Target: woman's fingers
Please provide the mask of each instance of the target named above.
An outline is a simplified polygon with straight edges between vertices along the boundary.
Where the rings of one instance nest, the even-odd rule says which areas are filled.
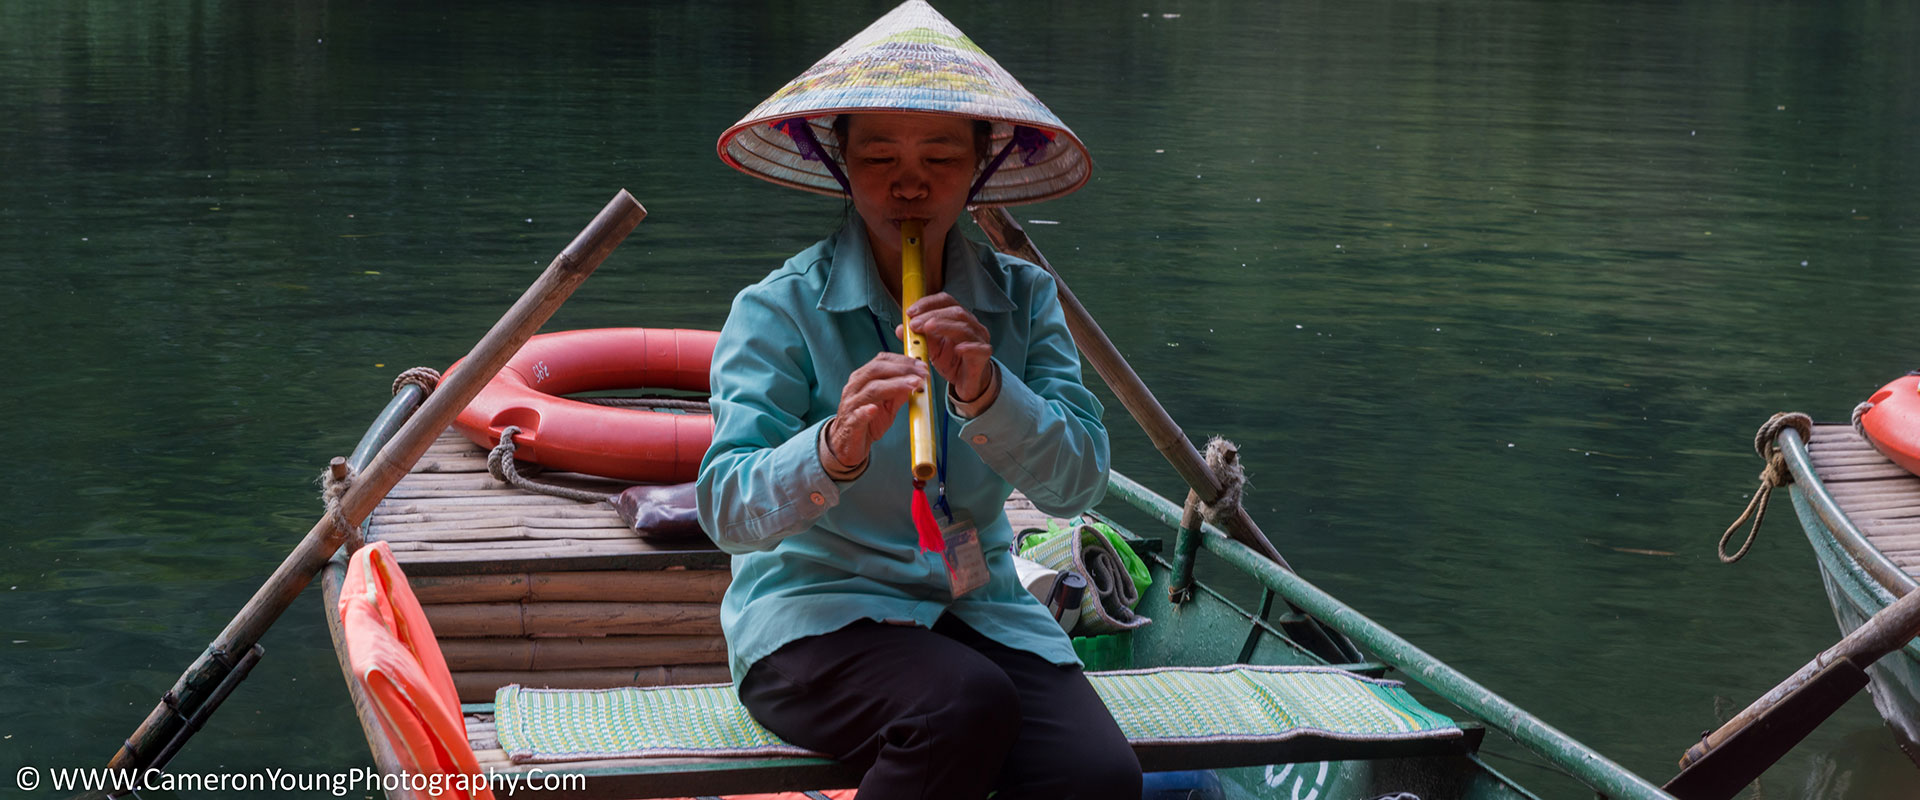
[[[964,396],[976,396],[987,378],[992,351],[990,334],[982,323],[949,295],[943,292],[927,296],[909,307],[910,328],[925,337],[928,347],[928,357],[935,369]]]
[[[857,463],[865,459],[872,443],[880,439],[891,426],[899,410],[911,397],[914,391],[926,385],[928,377],[926,365],[898,353],[881,353],[853,372],[843,390],[838,412],[843,421],[835,427],[829,443],[837,457],[848,463]]]
[[[925,296],[909,306],[906,310],[907,315],[911,317],[918,316],[942,308],[950,307],[964,310],[950,294],[944,291]]]

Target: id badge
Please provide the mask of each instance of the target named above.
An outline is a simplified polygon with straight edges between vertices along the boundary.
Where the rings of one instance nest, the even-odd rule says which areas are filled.
[[[944,561],[948,573],[951,596],[957,599],[986,584],[989,577],[976,528],[969,516],[960,512],[953,521],[942,528],[945,545]]]

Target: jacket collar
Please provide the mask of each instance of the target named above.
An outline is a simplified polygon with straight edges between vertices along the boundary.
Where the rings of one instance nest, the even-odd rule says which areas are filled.
[[[880,280],[869,247],[864,224],[856,215],[832,238],[832,262],[828,279],[818,302],[818,309],[831,312],[845,312],[868,309],[881,319],[898,319],[899,309]],[[973,312],[1008,312],[1016,306],[992,277],[989,268],[998,273],[1000,264],[991,251],[977,247],[956,230],[949,232],[943,253],[944,279],[943,290],[952,295],[961,306]]]

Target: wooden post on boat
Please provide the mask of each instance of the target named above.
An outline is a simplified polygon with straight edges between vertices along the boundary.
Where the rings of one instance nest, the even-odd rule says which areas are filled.
[[[448,376],[315,525],[235,617],[190,666],[109,762],[110,768],[134,773],[156,765],[158,755],[176,752],[193,729],[182,730],[188,720],[203,720],[209,699],[230,693],[237,660],[247,654],[331,557],[460,412],[647,214],[645,210],[626,190],[621,190],[556,258]]]
[[[1024,230],[1004,208],[976,208],[971,215],[999,251],[1031,261],[1053,275],[1069,329],[1087,359],[1165,457],[1204,503],[1213,503],[1224,489],[1189,439],[1069,289],[1060,274],[1045,260]],[[1291,571],[1292,568],[1246,512],[1241,508],[1221,526],[1228,535]]]
[[[1835,644],[1687,751],[1680,761],[1681,771],[1663,789],[1683,800],[1725,800],[1741,791],[1868,683],[1864,668],[1920,635],[1920,591],[1911,591]]]

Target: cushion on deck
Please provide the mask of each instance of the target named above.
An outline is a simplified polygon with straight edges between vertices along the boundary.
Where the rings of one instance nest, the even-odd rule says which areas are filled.
[[[1131,742],[1137,745],[1282,742],[1305,735],[1352,742],[1459,738],[1463,733],[1450,719],[1420,705],[1399,682],[1370,679],[1332,668],[1234,665],[1208,668],[1171,668],[1088,673],[1088,677]],[[496,694],[495,723],[499,745],[515,763],[545,763],[604,758],[671,756],[819,756],[783,741],[752,720],[728,683],[702,686],[638,687],[592,690],[551,690],[506,686]]]

